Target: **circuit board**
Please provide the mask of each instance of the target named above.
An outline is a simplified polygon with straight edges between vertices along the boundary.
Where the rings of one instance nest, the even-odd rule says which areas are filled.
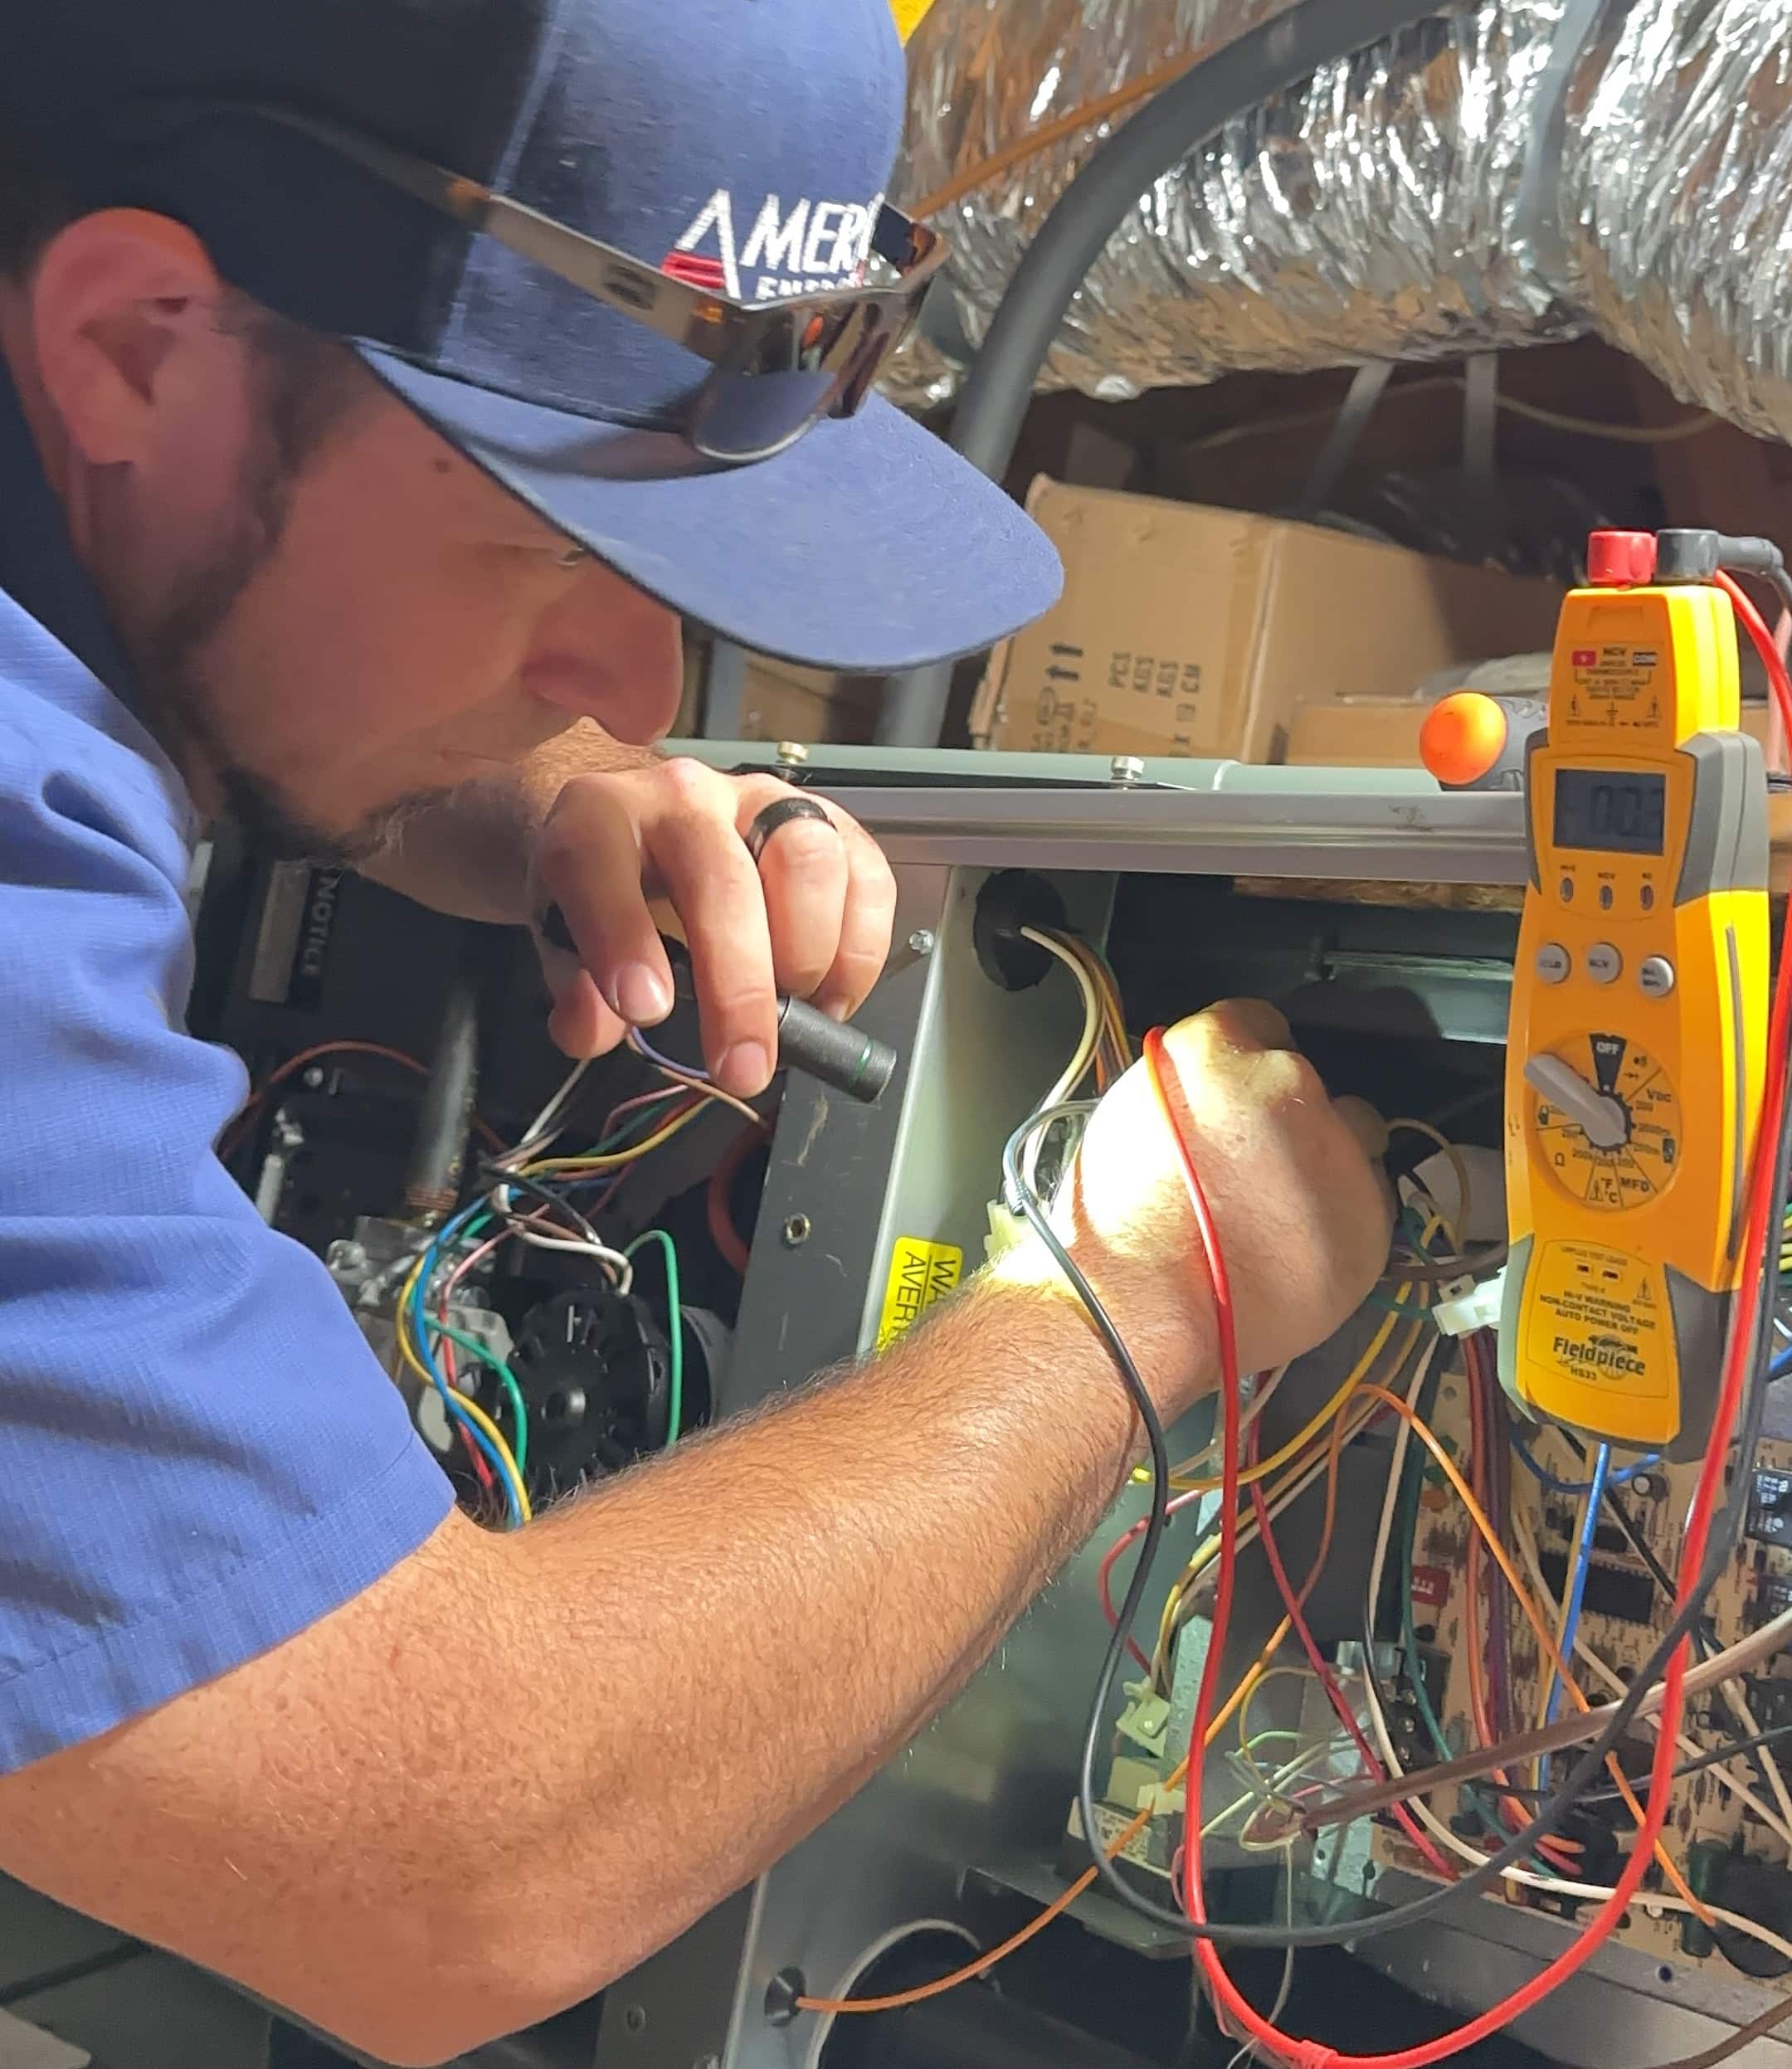
[[[1792,1909],[1788,1843],[1707,1768],[1677,1782],[1663,1840],[1697,1895],[1783,1932]],[[1469,1677],[1467,1620],[1469,1522],[1440,1468],[1427,1458],[1411,1565],[1412,1621],[1427,1692],[1453,1755],[1480,1743]],[[1744,1541],[1708,1600],[1717,1644],[1730,1645],[1792,1605],[1792,1442],[1769,1439],[1760,1447]],[[1661,1587],[1619,1527],[1602,1513],[1588,1566],[1580,1640],[1624,1682],[1643,1665],[1670,1619]],[[1532,1537],[1550,1599],[1541,1606],[1553,1628],[1580,1532],[1585,1497],[1552,1490],[1515,1463],[1511,1492],[1519,1573],[1536,1591],[1522,1542]],[[1770,1949],[1731,1934],[1716,1940],[1702,1923],[1678,1911],[1649,1909],[1646,1895],[1631,1906],[1615,1938],[1657,1958],[1734,1963],[1752,1976],[1777,1975],[1792,1968]],[[1792,1660],[1775,1660],[1746,1677],[1742,1687],[1753,1722],[1746,1722],[1717,1688],[1689,1700],[1684,1731],[1702,1750],[1792,1723]],[[1669,1576],[1678,1573],[1679,1531],[1700,1467],[1659,1464],[1625,1484],[1619,1497],[1634,1529]],[[1507,1633],[1512,1722],[1522,1731],[1537,1723],[1544,1699],[1539,1646],[1527,1621],[1513,1609]],[[1403,1672],[1390,1721],[1403,1760],[1417,1770],[1435,1756],[1408,1673]],[[1619,1836],[1602,1854],[1598,1821],[1575,1825],[1584,1865],[1570,1879],[1609,1884],[1629,1827],[1621,1804],[1611,1803]],[[1459,1462],[1467,1452],[1468,1383],[1454,1373],[1439,1384],[1433,1427]],[[1371,1852],[1376,1865],[1435,1880],[1434,1873],[1395,1828],[1377,1823]],[[1483,1901],[1526,1902],[1574,1921],[1591,1916],[1591,1905],[1507,1884],[1506,1895]],[[1476,1805],[1460,1790],[1439,1790],[1430,1800],[1435,1812],[1465,1835],[1482,1833]],[[1532,1453],[1561,1479],[1579,1481],[1585,1470],[1550,1432],[1533,1433]],[[1764,1803],[1778,1807],[1757,1765],[1741,1753],[1726,1764]],[[1609,1701],[1616,1692],[1576,1659],[1577,1675],[1590,1702]],[[1633,1742],[1624,1765],[1633,1774],[1644,1770],[1653,1735],[1643,1731]],[[1507,1777],[1515,1784],[1535,1785],[1530,1773]]]

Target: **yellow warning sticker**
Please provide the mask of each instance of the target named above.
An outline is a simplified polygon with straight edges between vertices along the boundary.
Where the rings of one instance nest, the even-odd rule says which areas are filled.
[[[900,37],[904,45],[909,40],[933,6],[934,0],[891,0]]]
[[[878,1333],[877,1350],[883,1352],[909,1330],[930,1307],[957,1289],[962,1273],[964,1253],[959,1247],[912,1238],[898,1238],[894,1247]]]

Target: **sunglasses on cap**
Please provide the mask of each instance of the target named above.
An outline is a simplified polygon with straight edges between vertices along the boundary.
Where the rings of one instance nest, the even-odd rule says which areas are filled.
[[[696,355],[711,368],[685,406],[681,436],[700,458],[720,465],[746,465],[772,457],[789,448],[823,418],[850,416],[861,407],[889,359],[911,331],[928,286],[949,254],[942,236],[884,204],[873,228],[869,253],[889,277],[879,283],[830,290],[767,304],[748,304],[702,289],[428,161],[332,124],[289,110],[260,105],[211,110],[255,115],[302,133],[432,208],[538,265],[592,299]]]

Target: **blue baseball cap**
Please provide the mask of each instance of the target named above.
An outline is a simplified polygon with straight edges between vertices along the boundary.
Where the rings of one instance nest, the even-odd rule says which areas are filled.
[[[708,368],[695,356],[477,231],[441,215],[267,110],[287,109],[427,160],[684,281],[749,304],[855,285],[894,162],[905,104],[903,61],[889,0],[0,0],[0,110],[82,207],[142,207],[188,224],[229,281],[290,319],[348,340],[375,375],[442,436],[564,533],[670,606],[747,647],[826,669],[895,671],[976,650],[1033,620],[1057,598],[1062,574],[1052,546],[1010,499],[924,429],[874,395],[854,416],[822,421],[785,452],[743,466],[641,459],[642,431],[671,430]]]

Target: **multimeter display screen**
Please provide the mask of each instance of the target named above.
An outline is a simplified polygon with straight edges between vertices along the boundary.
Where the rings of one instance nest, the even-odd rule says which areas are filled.
[[[1664,850],[1667,778],[1664,775],[1568,768],[1557,769],[1555,785],[1554,844],[1559,848],[1641,854],[1661,855]]]

